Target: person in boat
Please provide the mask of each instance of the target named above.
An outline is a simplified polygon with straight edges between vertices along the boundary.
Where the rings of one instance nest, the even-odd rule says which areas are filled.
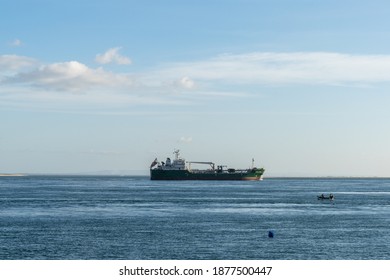
[[[324,199],[325,198],[324,194],[321,194],[320,198]]]
[[[330,194],[329,197],[331,200],[334,198],[333,194]]]

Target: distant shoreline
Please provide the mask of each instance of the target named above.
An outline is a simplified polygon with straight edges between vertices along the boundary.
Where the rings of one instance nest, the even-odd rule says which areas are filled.
[[[0,177],[16,177],[27,176],[25,174],[0,174]]]

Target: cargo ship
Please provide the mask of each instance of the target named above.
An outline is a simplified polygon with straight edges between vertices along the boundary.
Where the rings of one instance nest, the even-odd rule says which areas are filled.
[[[254,167],[254,161],[252,158],[252,167],[247,169],[241,169],[227,168],[223,165],[219,165],[217,166],[212,162],[184,161],[186,160],[180,157],[179,150],[174,150],[175,158],[172,160],[168,157],[165,162],[159,162],[156,158],[150,166],[150,176],[151,180],[261,180],[265,169],[263,168],[258,168]],[[191,164],[198,164],[209,165],[209,168],[205,169],[193,169]]]

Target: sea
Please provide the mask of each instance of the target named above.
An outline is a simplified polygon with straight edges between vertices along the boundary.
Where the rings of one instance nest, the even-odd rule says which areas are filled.
[[[259,260],[390,260],[390,179],[370,178],[266,178],[260,181],[152,181],[147,177],[127,176],[23,176],[19,177],[0,177],[0,260]],[[333,201],[316,199],[321,194],[328,196],[331,192],[336,197]]]

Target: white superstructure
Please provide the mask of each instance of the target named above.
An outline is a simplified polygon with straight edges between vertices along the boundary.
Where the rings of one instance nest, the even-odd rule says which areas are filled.
[[[185,160],[181,158],[180,157],[180,150],[175,150],[174,153],[175,154],[175,158],[173,161],[169,158],[167,158],[165,163],[163,162],[162,162],[158,164],[158,168],[162,169],[163,170],[184,170],[186,169]]]

